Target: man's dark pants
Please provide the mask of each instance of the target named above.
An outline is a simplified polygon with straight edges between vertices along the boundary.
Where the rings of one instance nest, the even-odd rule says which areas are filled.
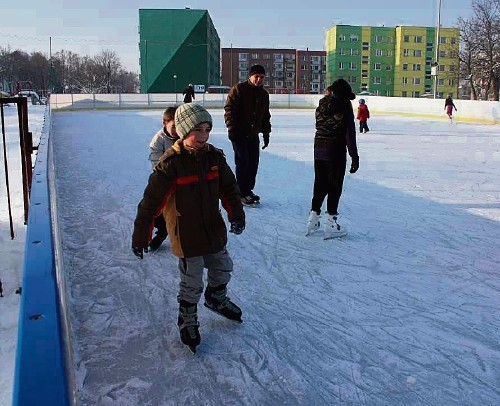
[[[231,141],[233,147],[237,181],[242,197],[249,196],[255,185],[259,162],[259,138],[257,134],[246,137],[242,136],[238,137]]]

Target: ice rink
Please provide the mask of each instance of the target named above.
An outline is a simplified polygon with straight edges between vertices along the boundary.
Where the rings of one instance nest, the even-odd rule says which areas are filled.
[[[57,112],[52,115],[58,213],[64,252],[64,264],[70,288],[75,367],[81,404],[86,405],[438,405],[499,405],[500,401],[500,137],[499,125],[449,124],[445,119],[433,121],[395,116],[376,116],[369,120],[370,133],[357,135],[361,169],[355,174],[346,174],[339,221],[350,233],[344,238],[325,241],[321,230],[306,238],[304,232],[312,195],[314,110],[273,110],[270,146],[262,152],[256,191],[263,198],[260,207],[246,210],[247,228],[240,236],[230,234],[228,248],[235,265],[228,295],[243,309],[244,324],[236,325],[198,306],[202,343],[194,356],[180,343],[177,322],[178,261],[170,252],[168,242],[140,262],[131,252],[131,232],[136,210],[149,176],[148,143],[161,124],[161,110]],[[209,142],[223,149],[234,169],[231,145],[227,138],[221,110],[212,110],[215,125]]]

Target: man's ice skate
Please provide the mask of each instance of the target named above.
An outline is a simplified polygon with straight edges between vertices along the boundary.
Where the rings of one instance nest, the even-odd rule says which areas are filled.
[[[204,306],[216,313],[236,322],[241,323],[242,321],[242,312],[240,308],[230,300],[227,296],[227,292],[226,285],[219,285],[221,286],[213,287],[207,286],[204,296],[205,296]]]
[[[255,194],[253,191],[250,191],[250,198],[251,196],[255,203],[256,204],[260,204],[260,196]]]
[[[328,214],[324,222],[324,240],[328,239],[340,237],[347,235],[347,231],[337,223],[338,215],[332,215]]]
[[[247,195],[249,196],[243,197],[242,196],[241,201],[244,206],[251,207],[256,207],[257,203],[258,204],[260,203],[254,199],[251,195]]]
[[[314,210],[311,210],[307,223],[306,232],[305,236],[306,235],[307,236],[311,234],[315,231],[319,229],[320,225],[319,216]]]
[[[200,344],[201,340],[199,332],[199,323],[197,319],[197,304],[193,304],[182,300],[180,302],[179,309],[178,324],[179,328],[180,336],[182,343],[189,347],[191,352],[196,353],[196,347]]]

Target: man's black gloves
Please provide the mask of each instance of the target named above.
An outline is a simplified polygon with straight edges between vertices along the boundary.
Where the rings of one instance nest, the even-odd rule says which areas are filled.
[[[148,248],[146,247],[147,248],[136,247],[132,247],[132,250],[135,256],[136,255],[139,259],[143,259],[143,253],[146,252],[146,253],[148,252]]]
[[[352,159],[351,167],[350,168],[349,172],[352,173],[356,173],[359,168],[359,158],[355,159]]]
[[[245,228],[245,224],[244,221],[233,221],[232,223],[231,221],[230,233],[233,233],[237,235],[241,234]]]
[[[264,150],[268,145],[269,144],[270,136],[268,133],[263,133],[263,145],[262,149]]]

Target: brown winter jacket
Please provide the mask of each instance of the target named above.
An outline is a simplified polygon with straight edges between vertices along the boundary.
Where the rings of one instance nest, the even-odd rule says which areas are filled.
[[[224,107],[225,113],[224,117],[228,132],[239,138],[261,133],[268,134],[271,132],[270,114],[269,107],[269,93],[261,86],[254,86],[248,80],[233,86],[229,93]]]
[[[173,254],[179,257],[195,257],[218,252],[224,248],[227,242],[227,230],[219,206],[219,200],[227,213],[229,222],[246,220],[234,174],[228,165],[222,151],[207,143],[205,148],[195,153],[184,148],[181,140],[178,140],[162,157],[150,177],[142,199],[138,206],[132,239],[132,247],[146,248],[150,241],[155,217],[163,211]]]

